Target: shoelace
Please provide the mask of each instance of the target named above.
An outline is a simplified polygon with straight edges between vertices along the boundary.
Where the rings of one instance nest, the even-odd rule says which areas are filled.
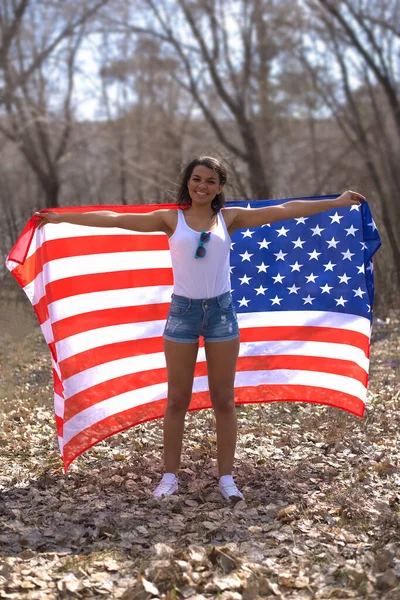
[[[221,486],[225,493],[227,493],[228,496],[236,496],[241,498],[242,496],[237,487],[235,484],[228,484]]]

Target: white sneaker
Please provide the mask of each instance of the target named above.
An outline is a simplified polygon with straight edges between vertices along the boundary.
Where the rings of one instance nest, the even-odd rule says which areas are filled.
[[[220,477],[219,484],[219,488],[220,492],[225,499],[228,500],[232,499],[237,501],[240,500],[244,500],[244,496],[237,487],[233,480],[232,476],[228,475]]]
[[[178,491],[178,479],[174,473],[165,473],[160,483],[153,492],[153,496],[157,498],[174,494]]]

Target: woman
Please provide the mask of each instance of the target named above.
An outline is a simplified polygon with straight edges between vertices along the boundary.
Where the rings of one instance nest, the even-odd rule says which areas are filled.
[[[164,347],[168,378],[168,399],[164,419],[164,453],[165,475],[153,493],[156,498],[178,492],[177,472],[179,468],[185,416],[190,403],[200,334],[204,338],[210,396],[216,417],[219,488],[224,498],[243,498],[232,477],[237,431],[236,409],[234,402],[234,381],[239,348],[239,334],[237,318],[232,302],[229,261],[231,240],[230,235],[237,229],[256,227],[280,220],[308,216],[330,209],[360,204],[365,198],[359,193],[347,191],[334,200],[308,201],[293,200],[278,206],[255,208],[224,207],[224,187],[227,177],[225,168],[216,158],[202,157],[194,160],[187,166],[183,174],[178,200],[181,209],[161,209],[145,214],[121,214],[110,211],[102,211],[83,213],[37,213],[41,225],[61,222],[98,227],[117,227],[140,232],[165,232],[169,238],[174,284],[170,308],[164,332]]]

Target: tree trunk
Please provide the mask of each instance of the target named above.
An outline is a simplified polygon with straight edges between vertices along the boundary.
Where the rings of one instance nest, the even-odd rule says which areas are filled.
[[[45,180],[41,179],[42,190],[43,189],[45,197],[46,208],[59,208],[59,201],[60,183],[57,179],[49,178]]]

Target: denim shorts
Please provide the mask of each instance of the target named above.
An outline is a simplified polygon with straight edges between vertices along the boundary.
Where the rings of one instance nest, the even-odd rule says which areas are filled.
[[[200,336],[204,336],[204,342],[221,342],[235,339],[239,337],[239,331],[237,317],[230,291],[219,296],[207,299],[192,299],[172,294],[170,307],[164,331],[164,339],[184,343],[191,343],[198,342]]]

